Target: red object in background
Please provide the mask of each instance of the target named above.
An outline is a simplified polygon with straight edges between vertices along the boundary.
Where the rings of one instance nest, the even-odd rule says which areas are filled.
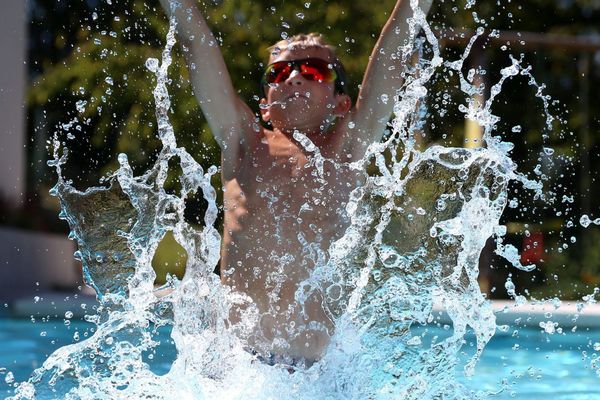
[[[537,264],[542,260],[543,256],[543,244],[544,238],[542,232],[535,232],[523,238],[523,247],[521,255],[521,264]]]

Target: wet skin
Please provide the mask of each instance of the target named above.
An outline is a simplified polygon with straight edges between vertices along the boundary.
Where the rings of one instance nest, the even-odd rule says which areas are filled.
[[[262,128],[257,132],[250,133],[256,138],[250,141],[246,150],[233,164],[223,160],[223,181],[225,217],[221,267],[223,282],[248,295],[253,301],[260,315],[258,326],[248,339],[249,345],[263,352],[270,351],[281,355],[310,360],[318,359],[333,332],[333,323],[324,311],[324,300],[319,291],[302,303],[295,301],[295,294],[300,283],[310,275],[319,252],[326,256],[329,245],[342,235],[348,223],[344,209],[350,192],[361,178],[347,167],[337,167],[330,162],[325,162],[322,178],[318,177],[314,154],[306,150],[292,135],[295,129],[310,138],[324,157],[339,163],[348,159],[341,151],[344,123],[329,127],[329,120],[344,118],[350,106],[350,98],[334,94],[334,84],[307,80],[295,72],[285,82],[269,88],[262,107],[263,119],[272,123],[273,129]],[[329,60],[328,52],[320,48],[306,48],[284,51],[269,62],[315,57]],[[233,314],[244,314],[245,306]],[[274,104],[267,108],[264,105],[283,102],[285,106]],[[233,316],[232,321],[237,322],[240,318]]]
[[[171,9],[170,0],[160,0],[163,9],[177,18],[179,39],[185,47],[194,92],[214,136],[222,151],[222,175],[225,215],[221,266],[222,280],[236,292],[246,294],[255,305],[234,310],[230,319],[235,327],[254,309],[261,317],[259,322],[247,327],[241,337],[258,351],[297,358],[316,359],[320,357],[333,331],[333,324],[323,311],[328,307],[318,292],[305,301],[296,301],[295,293],[300,283],[315,269],[317,254],[324,254],[332,242],[343,234],[348,222],[343,208],[359,177],[345,166],[337,167],[326,161],[321,182],[315,175],[314,154],[305,150],[293,137],[295,129],[308,137],[324,157],[339,163],[360,160],[369,145],[380,141],[393,110],[393,98],[402,85],[403,57],[394,57],[399,45],[413,39],[408,22],[413,18],[412,1],[398,0],[373,48],[354,107],[349,97],[334,94],[334,84],[310,81],[295,73],[277,87],[269,87],[266,98],[261,100],[262,120],[270,122],[272,129],[260,128],[254,113],[238,96],[217,42],[194,0],[177,0],[182,6]],[[285,50],[272,56],[269,62],[315,57],[331,60],[326,48],[300,47],[290,42]],[[426,14],[431,5],[431,0],[419,0],[419,6]]]

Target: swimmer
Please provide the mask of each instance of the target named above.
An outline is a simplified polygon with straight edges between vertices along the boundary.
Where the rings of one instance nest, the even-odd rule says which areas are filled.
[[[269,47],[269,59],[261,83],[260,118],[237,96],[217,41],[193,0],[177,0],[178,5],[172,10],[170,0],[159,0],[167,14],[173,12],[178,24],[178,39],[184,46],[194,93],[213,134],[221,149],[222,161],[221,167],[224,198],[224,229],[220,271],[223,283],[248,296],[257,315],[255,325],[244,338],[245,346],[262,358],[277,359],[281,363],[309,365],[320,358],[335,328],[323,296],[318,290],[299,303],[296,294],[299,284],[308,277],[316,265],[325,261],[330,244],[341,236],[349,223],[345,208],[349,194],[361,182],[362,174],[350,169],[346,164],[362,158],[370,144],[381,140],[393,111],[394,99],[402,84],[402,59],[391,55],[410,39],[408,19],[414,15],[409,0],[398,0],[373,49],[356,102],[348,96],[344,68],[333,47],[319,34],[298,34]],[[242,321],[246,308],[234,310],[230,322],[234,325]],[[420,0],[418,7],[426,14],[433,0]]]

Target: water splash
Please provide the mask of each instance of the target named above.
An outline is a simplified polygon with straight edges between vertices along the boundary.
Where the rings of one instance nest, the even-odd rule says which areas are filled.
[[[172,19],[161,61],[151,58],[145,65],[158,78],[154,92],[159,137],[164,145],[152,169],[136,177],[125,154],[118,155],[120,167],[108,180],[108,185],[79,192],[61,177],[68,153],[55,137],[53,165],[60,179],[51,193],[61,199],[61,218],[66,219],[79,246],[76,256],[82,261],[85,281],[97,291],[101,305],[97,314],[86,318],[97,325],[92,338],[57,350],[28,380],[18,386],[14,399],[49,398],[83,399],[154,398],[302,399],[307,398],[348,399],[382,399],[485,398],[489,393],[472,393],[457,383],[454,372],[468,327],[477,335],[476,353],[463,366],[466,375],[472,375],[480,354],[496,330],[495,315],[477,283],[479,255],[490,235],[497,239],[497,252],[519,269],[530,270],[535,266],[522,266],[512,246],[502,243],[507,228],[498,223],[508,201],[507,188],[512,181],[542,198],[542,184],[519,172],[510,155],[513,146],[494,130],[499,118],[490,110],[505,81],[517,76],[527,76],[543,103],[549,130],[553,122],[544,93],[522,61],[513,57],[483,105],[470,99],[481,92],[461,70],[473,44],[482,33],[479,29],[459,60],[443,60],[436,37],[420,11],[415,13],[411,33],[415,36],[421,26],[426,36],[416,42],[418,47],[428,46],[433,55],[409,70],[394,109],[393,133],[382,143],[373,143],[362,160],[343,166],[364,173],[364,182],[351,193],[346,209],[350,223],[342,237],[331,245],[328,254],[315,254],[316,267],[295,294],[300,303],[317,290],[325,294],[325,309],[336,328],[324,357],[308,369],[266,365],[244,350],[239,330],[250,330],[259,316],[250,299],[223,286],[213,271],[219,260],[221,239],[214,225],[218,211],[211,177],[219,170],[214,167],[206,171],[177,143],[169,118],[168,72],[177,23]],[[459,109],[483,127],[485,148],[469,149],[434,146],[422,151],[417,148],[413,134],[424,125],[422,110],[432,77],[444,67],[455,72],[468,102]],[[189,255],[183,280],[172,278],[167,284],[170,294],[159,299],[154,289],[155,274],[150,264],[160,241],[169,230]],[[168,373],[161,376],[152,372],[146,355],[162,344],[155,340],[159,327],[170,326],[178,354]],[[450,337],[429,343],[412,328],[437,323],[432,311],[435,300],[441,303],[454,322]],[[189,225],[184,218],[185,200],[200,191],[208,204],[201,230]],[[295,131],[294,137],[310,154],[318,178],[324,182],[324,165],[342,166],[326,158],[304,134]],[[179,194],[168,194],[163,187],[172,161],[181,167]],[[234,328],[227,322],[231,307],[246,304],[245,320]],[[405,60],[416,50],[411,45],[398,50]],[[378,173],[368,175],[363,171],[373,161]]]

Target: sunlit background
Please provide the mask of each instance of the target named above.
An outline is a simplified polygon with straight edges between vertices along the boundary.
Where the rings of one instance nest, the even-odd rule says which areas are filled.
[[[150,0],[13,0],[6,2],[0,15],[0,69],[0,128],[3,134],[0,149],[0,300],[6,303],[40,290],[70,290],[81,284],[79,266],[73,258],[74,244],[67,239],[68,225],[58,218],[59,203],[47,193],[57,179],[46,163],[49,158],[49,141],[56,132],[71,152],[65,173],[80,190],[97,184],[117,168],[116,156],[124,151],[138,173],[150,166],[161,143],[157,140],[152,93],[154,79],[144,66],[146,58],[160,56],[168,21],[157,2]],[[489,89],[499,79],[500,69],[509,65],[511,55],[530,65],[538,82],[546,85],[551,114],[557,118],[551,131],[544,130],[543,108],[524,78],[507,84],[492,111],[503,118],[496,131],[515,145],[514,156],[520,170],[532,177],[543,176],[550,199],[534,199],[512,188],[513,201],[505,212],[503,222],[508,228],[508,240],[520,250],[522,262],[538,264],[533,273],[519,272],[494,255],[491,241],[480,257],[481,286],[490,298],[507,298],[504,282],[510,272],[519,292],[538,298],[579,299],[600,284],[600,227],[580,223],[581,216],[600,217],[600,191],[596,183],[599,167],[598,149],[600,110],[597,101],[600,84],[600,0],[572,0],[486,1],[466,11],[464,1],[435,1],[430,16],[431,25],[440,36],[444,55],[460,55],[474,29],[483,25],[487,32],[476,42],[464,68],[475,70],[476,78]],[[395,1],[321,1],[216,0],[199,4],[219,42],[238,94],[258,113],[259,80],[267,58],[266,48],[281,38],[302,32],[322,32],[335,47],[349,74],[350,92],[355,99],[368,56]],[[220,164],[220,152],[193,96],[181,48],[177,47],[171,73],[172,120],[179,141],[206,167]],[[466,101],[458,89],[458,79],[444,80],[440,74],[431,85],[430,99],[442,99],[446,109],[429,109],[425,127],[417,138],[421,147],[437,142],[453,146],[479,146],[480,127],[468,122],[457,108]],[[159,284],[167,272],[182,275],[185,254],[168,235],[154,259]],[[202,215],[204,204],[200,199],[188,203],[186,212],[191,222]],[[172,180],[169,185],[173,190],[179,184]]]

